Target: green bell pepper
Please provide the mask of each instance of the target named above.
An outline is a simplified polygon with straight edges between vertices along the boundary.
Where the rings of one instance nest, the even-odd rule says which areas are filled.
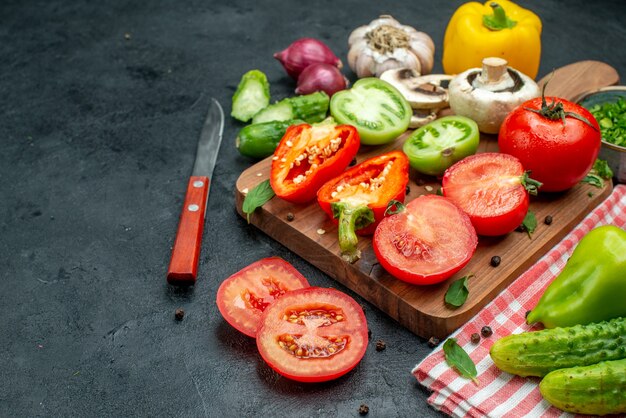
[[[542,322],[546,328],[570,326],[578,324],[588,324],[626,315],[626,231],[611,225],[595,228],[581,239],[563,270],[548,287],[535,308],[527,315],[527,324]]]

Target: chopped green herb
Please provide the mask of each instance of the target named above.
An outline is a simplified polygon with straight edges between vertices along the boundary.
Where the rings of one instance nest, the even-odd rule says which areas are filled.
[[[588,183],[596,187],[601,188],[604,186],[604,180],[607,180],[613,177],[613,173],[611,169],[605,160],[597,159],[594,164],[591,170],[581,182],[584,183]]]
[[[619,98],[616,102],[600,104],[595,105],[589,109],[600,125],[600,128],[603,140],[610,143],[621,146],[626,146],[626,100],[623,98]]]
[[[530,210],[529,209],[522,223],[523,228],[527,233],[530,239],[532,234],[535,230],[537,226],[537,222],[535,214]]]
[[[467,299],[469,294],[468,279],[473,276],[471,274],[455,281],[450,285],[445,295],[445,301],[446,303],[455,307],[459,307],[463,305]]]
[[[257,186],[247,193],[243,203],[242,208],[243,212],[246,213],[248,223],[250,223],[250,214],[260,207],[275,196],[273,189],[271,188],[269,180],[265,180],[257,185]]]
[[[457,370],[461,376],[471,379],[474,383],[478,384],[476,367],[469,355],[460,347],[454,338],[450,338],[443,344],[443,349],[446,361],[449,365]]]

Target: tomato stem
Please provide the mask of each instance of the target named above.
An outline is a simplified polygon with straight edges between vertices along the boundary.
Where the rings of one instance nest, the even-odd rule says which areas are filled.
[[[355,231],[365,227],[374,222],[374,212],[366,205],[356,206],[350,205],[344,202],[336,202],[331,205],[334,218],[339,219],[338,230],[339,245],[342,252],[342,256],[347,262],[354,263],[360,258],[360,252],[357,247],[358,243],[358,238]]]
[[[598,130],[588,119],[581,115],[574,112],[565,112],[562,102],[557,102],[555,97],[552,98],[552,103],[548,105],[545,95],[545,89],[554,74],[554,71],[550,78],[542,87],[542,105],[541,109],[535,109],[524,107],[524,109],[538,114],[550,120],[556,120],[561,119],[564,127],[566,123],[566,117],[572,117],[586,124],[598,132]]]
[[[540,182],[529,177],[530,171],[525,171],[521,179],[521,183],[524,187],[529,193],[530,194],[536,196],[538,193],[538,189],[544,184]]]

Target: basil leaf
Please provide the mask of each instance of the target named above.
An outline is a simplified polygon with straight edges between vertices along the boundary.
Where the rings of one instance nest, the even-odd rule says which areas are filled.
[[[260,207],[275,196],[274,192],[270,185],[269,179],[260,183],[250,191],[246,195],[242,207],[243,212],[247,214],[247,220],[250,224],[250,216],[256,209]]]
[[[605,185],[603,179],[599,176],[590,172],[590,173],[585,176],[586,177],[581,180],[581,183],[587,183],[599,188],[601,188]]]
[[[607,180],[613,177],[613,172],[606,161],[605,160],[597,159],[594,163],[592,170],[596,172],[600,177]]]
[[[583,180],[581,180],[581,183],[588,183],[596,187],[601,188],[605,185],[603,179],[609,179],[614,175],[611,169],[605,160],[597,159],[594,163],[593,167]]]
[[[471,379],[474,383],[478,384],[476,367],[469,355],[460,347],[454,338],[450,338],[445,341],[443,348],[446,361],[449,365],[457,370],[461,376]]]
[[[445,302],[455,307],[459,307],[463,305],[467,299],[469,292],[468,283],[468,279],[474,275],[470,275],[462,277],[462,278],[455,281],[450,285],[445,295]]]
[[[537,222],[535,214],[530,210],[529,209],[522,223],[522,227],[527,233],[530,239],[532,234],[535,230],[537,226]]]

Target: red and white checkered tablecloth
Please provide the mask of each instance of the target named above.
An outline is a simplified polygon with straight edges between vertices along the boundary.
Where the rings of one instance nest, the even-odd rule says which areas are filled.
[[[597,226],[612,224],[626,229],[626,185],[617,185],[607,199],[597,207],[559,243],[467,323],[452,334],[476,364],[479,384],[462,377],[446,363],[441,344],[411,371],[421,384],[433,391],[427,402],[434,408],[454,417],[569,417],[573,415],[553,407],[542,398],[538,388],[539,378],[524,378],[500,371],[494,364],[489,355],[489,349],[496,340],[506,335],[527,332],[531,327],[525,324],[525,313],[534,307],[547,286],[561,271],[579,240],[588,232]],[[493,335],[488,338],[481,338],[480,344],[473,344],[470,340],[471,333],[479,332],[484,325],[492,327]]]

